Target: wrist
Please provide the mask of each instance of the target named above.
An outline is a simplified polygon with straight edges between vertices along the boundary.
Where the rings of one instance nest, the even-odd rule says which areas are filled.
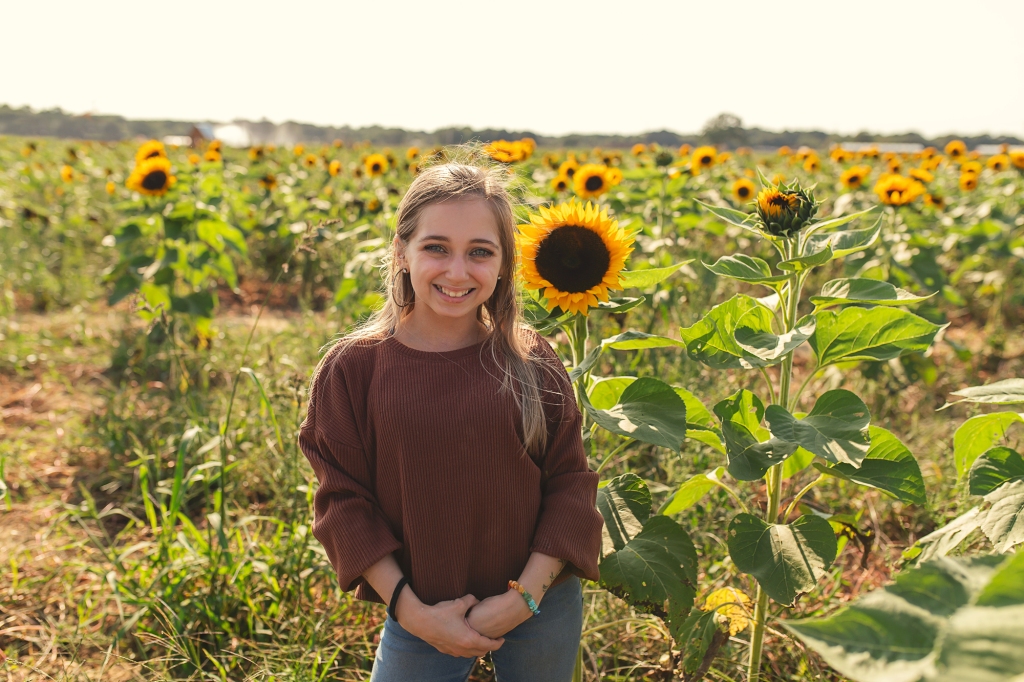
[[[509,601],[509,607],[513,609],[519,616],[522,622],[534,616],[533,612],[527,602],[524,596],[515,589],[511,588],[504,594]],[[534,596],[534,603],[537,604],[536,598]]]
[[[410,585],[406,584],[399,595],[394,611],[398,621],[407,631],[411,631],[418,621],[424,606],[413,590]]]

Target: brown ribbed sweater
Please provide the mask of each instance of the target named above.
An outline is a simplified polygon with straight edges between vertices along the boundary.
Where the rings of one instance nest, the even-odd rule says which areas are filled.
[[[345,591],[355,589],[357,598],[386,604],[360,574],[392,551],[420,600],[429,605],[471,594],[481,599],[506,592],[508,579],[518,579],[533,550],[568,561],[555,583],[574,575],[597,581],[603,519],[595,507],[598,474],[590,471],[581,439],[581,419],[566,372],[547,342],[532,332],[533,353],[551,366],[544,379],[544,409],[548,427],[548,444],[544,457],[532,458],[524,448],[521,414],[515,395],[499,390],[500,374],[485,342],[450,352],[428,352],[411,349],[393,338],[361,341],[341,352],[330,350],[314,380],[299,443],[321,483],[315,495],[314,536],[322,543]]]

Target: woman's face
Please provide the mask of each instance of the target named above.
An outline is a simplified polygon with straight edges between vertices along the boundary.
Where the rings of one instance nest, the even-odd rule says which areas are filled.
[[[484,199],[463,199],[428,205],[420,214],[417,226],[408,244],[403,247],[396,236],[395,244],[398,266],[408,270],[415,296],[414,314],[432,314],[442,318],[475,317],[478,310],[493,294],[501,268],[502,255],[496,219]]]

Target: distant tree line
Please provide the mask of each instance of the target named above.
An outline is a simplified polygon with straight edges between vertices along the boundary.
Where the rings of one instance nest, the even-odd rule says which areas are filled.
[[[916,143],[939,146],[955,138],[963,139],[969,147],[985,144],[1023,144],[1017,137],[988,135],[972,136],[949,135],[930,139],[913,132],[895,135],[881,135],[865,132],[852,136],[813,131],[769,131],[758,128],[745,128],[739,118],[730,114],[722,114],[709,121],[699,133],[685,134],[664,130],[631,135],[609,134],[573,134],[562,136],[544,136],[526,130],[476,129],[465,127],[450,127],[428,132],[373,126],[360,128],[319,126],[293,122],[278,124],[265,120],[253,122],[240,120],[234,122],[248,130],[252,138],[258,140],[315,143],[328,143],[338,138],[348,144],[365,141],[381,146],[434,145],[458,144],[474,140],[485,141],[533,137],[540,146],[626,148],[638,142],[674,147],[684,144],[714,144],[722,148],[752,147],[807,146],[821,149],[843,141]],[[58,109],[35,111],[28,107],[16,108],[0,104],[0,135],[8,135],[112,141],[137,138],[160,138],[170,135],[188,135],[195,122],[162,120],[140,121],[113,115],[74,115]]]

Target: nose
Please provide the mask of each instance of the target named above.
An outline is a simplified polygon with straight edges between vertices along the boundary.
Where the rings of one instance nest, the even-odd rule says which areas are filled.
[[[446,274],[454,283],[468,278],[468,270],[464,259],[460,257],[457,257],[450,259]]]

